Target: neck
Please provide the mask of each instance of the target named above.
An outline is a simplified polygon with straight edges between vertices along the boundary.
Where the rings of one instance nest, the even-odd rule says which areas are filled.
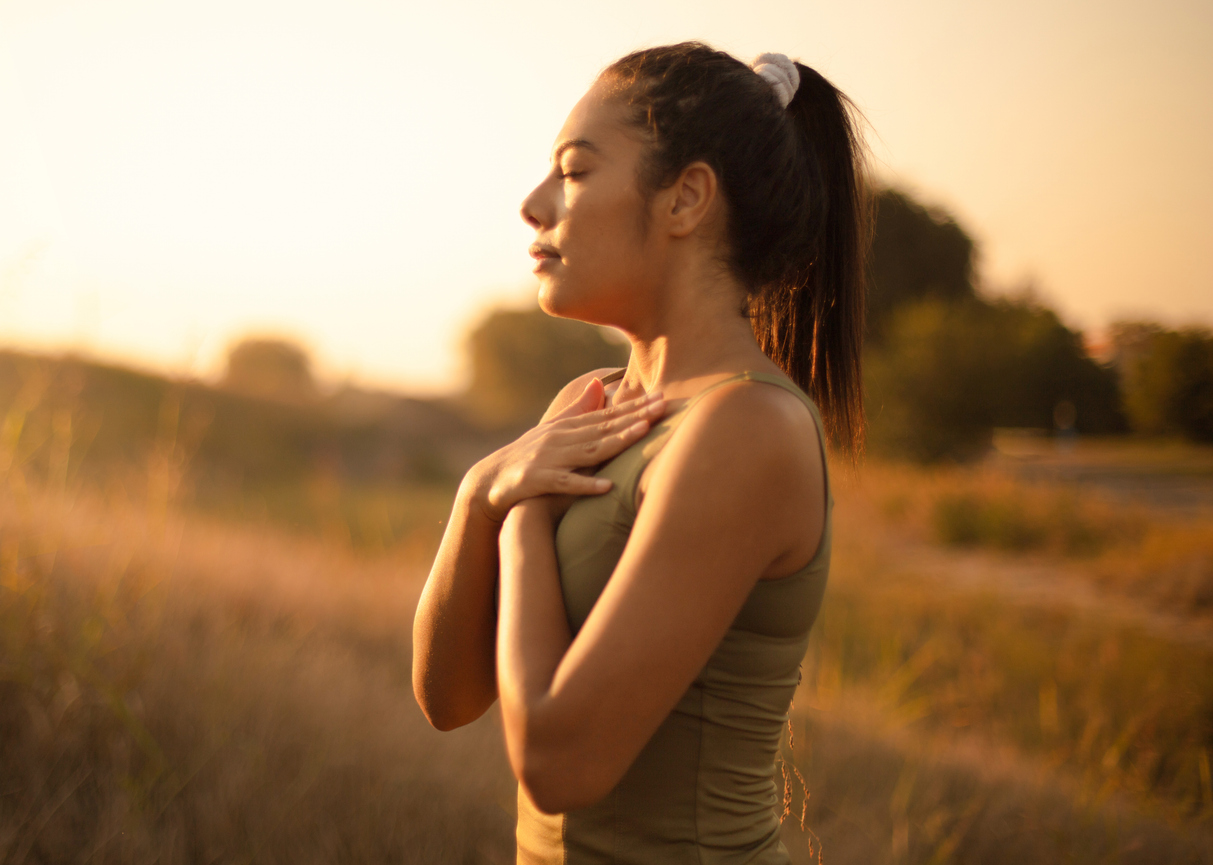
[[[759,348],[748,319],[742,311],[744,293],[741,287],[718,263],[699,257],[697,261],[673,262],[666,276],[649,297],[655,299],[638,319],[625,328],[632,346],[631,359],[621,387],[624,392],[661,390],[669,398],[690,397],[708,383],[703,380],[750,370],[778,371]]]

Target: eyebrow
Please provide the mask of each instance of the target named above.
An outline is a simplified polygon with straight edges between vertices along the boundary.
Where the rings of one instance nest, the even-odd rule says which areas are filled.
[[[575,147],[583,148],[592,152],[597,153],[601,152],[599,148],[591,142],[585,139],[570,139],[564,141],[556,147],[552,157],[552,163],[559,161],[564,152]]]

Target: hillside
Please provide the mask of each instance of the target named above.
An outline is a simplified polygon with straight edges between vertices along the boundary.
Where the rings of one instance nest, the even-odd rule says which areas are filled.
[[[414,398],[346,386],[305,399],[290,400],[251,396],[198,381],[184,381],[73,356],[40,356],[0,350],[0,469],[18,469],[24,477],[64,488],[126,486],[135,494],[144,484],[159,485],[159,494],[204,508],[247,515],[259,513],[307,526],[320,519],[307,511],[336,489],[344,496],[395,494],[405,488],[450,488],[474,461],[500,443],[505,433],[479,428],[451,400]]]

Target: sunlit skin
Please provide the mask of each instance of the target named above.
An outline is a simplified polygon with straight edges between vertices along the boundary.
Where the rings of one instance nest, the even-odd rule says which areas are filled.
[[[619,327],[632,341],[632,355],[622,383],[604,390],[599,369],[566,385],[537,429],[476,465],[465,479],[418,611],[414,634],[414,687],[428,719],[443,730],[473,721],[499,696],[509,758],[522,787],[540,809],[554,813],[592,804],[608,794],[702,668],[757,581],[790,575],[810,561],[820,542],[825,512],[824,476],[816,428],[808,411],[791,393],[768,385],[739,383],[717,389],[698,403],[641,477],[639,512],[624,553],[597,604],[574,640],[567,625],[553,543],[554,527],[575,495],[602,494],[592,478],[573,470],[601,463],[637,440],[663,412],[714,382],[746,370],[780,373],[760,349],[741,310],[745,292],[720,261],[726,212],[714,171],[704,163],[689,164],[674,182],[645,201],[636,177],[645,144],[601,81],[574,108],[556,140],[551,170],[523,203],[522,216],[534,229],[541,305],[551,313]],[[499,575],[500,602],[494,616],[493,586]]]

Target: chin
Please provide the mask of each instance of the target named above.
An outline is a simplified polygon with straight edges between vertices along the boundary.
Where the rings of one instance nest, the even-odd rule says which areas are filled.
[[[539,306],[546,313],[555,317],[578,319],[584,318],[579,312],[582,305],[576,302],[575,293],[567,291],[553,281],[549,280],[540,282],[538,297]]]
[[[577,320],[597,325],[620,326],[617,313],[622,308],[626,308],[628,299],[599,286],[595,290],[577,289],[567,284],[562,284],[557,280],[541,280],[538,295],[538,302],[541,309],[551,316]]]

